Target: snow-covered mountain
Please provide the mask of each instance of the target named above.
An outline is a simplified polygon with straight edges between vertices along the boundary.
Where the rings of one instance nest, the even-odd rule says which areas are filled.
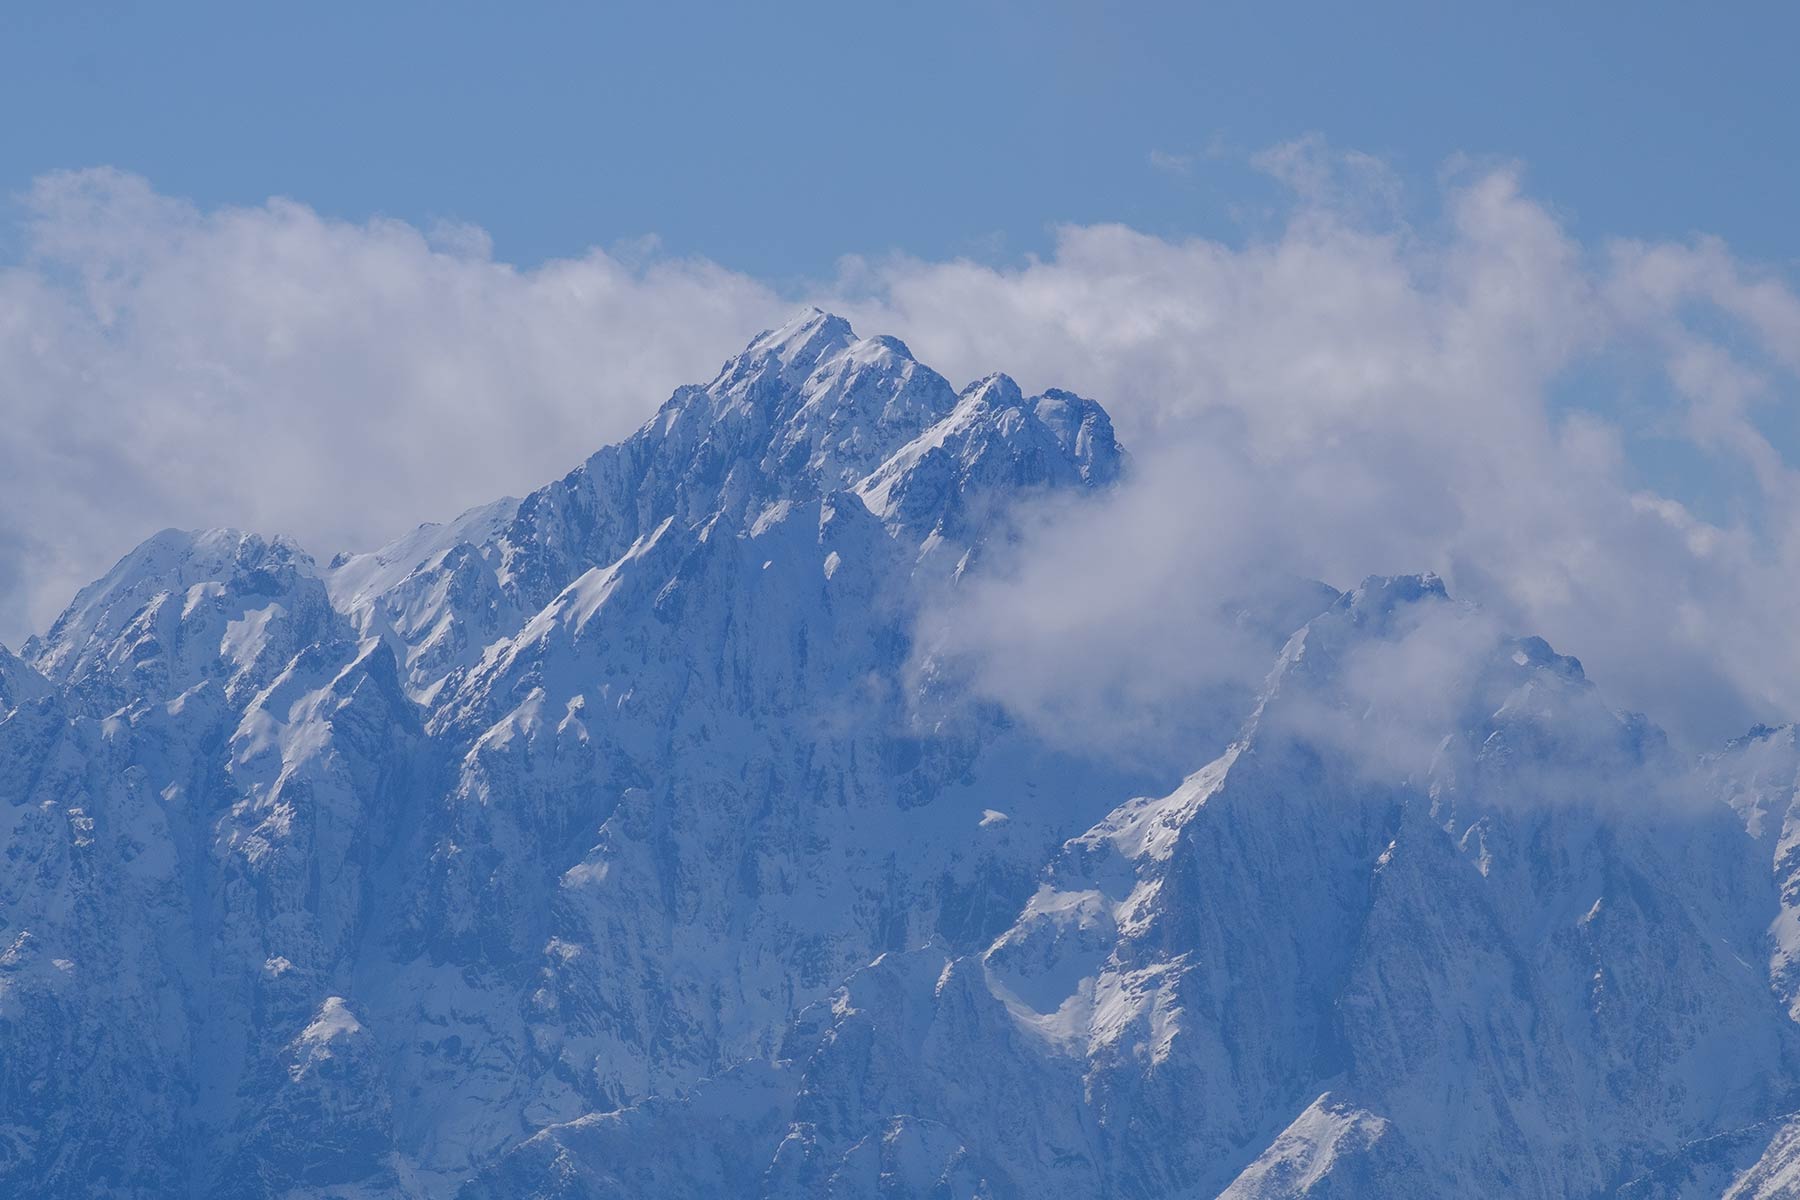
[[[1680,758],[1645,719],[1613,713],[1573,659],[1497,629],[1431,578],[1373,579],[1347,595],[1301,584],[1241,628],[1281,627],[1261,692],[1210,692],[1179,784],[1150,756],[1104,756],[980,699],[917,633],[921,606],[953,597],[1014,535],[1022,504],[1102,493],[1130,470],[1099,404],[992,375],[959,391],[892,338],[858,338],[843,320],[814,310],[755,340],[704,387],[681,388],[636,434],[542,488],[322,567],[291,541],[225,531],[156,534],[78,596],[50,629],[0,666],[0,1194],[41,1196],[579,1197],[844,1196],[1786,1196],[1800,1185],[1800,756],[1792,730],[1761,730],[1696,764]]]

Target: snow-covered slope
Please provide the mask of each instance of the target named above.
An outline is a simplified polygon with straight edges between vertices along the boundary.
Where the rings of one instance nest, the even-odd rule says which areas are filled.
[[[773,1071],[740,1069],[709,1081],[684,1105],[647,1105],[542,1131],[487,1174],[475,1196],[635,1195],[643,1179],[669,1180],[658,1195],[712,1194],[668,1172],[699,1112],[747,1112],[757,1120],[708,1123],[724,1195],[1383,1197],[1666,1195],[1783,1195],[1792,1178],[1792,1136],[1785,1121],[1800,1042],[1756,955],[1778,899],[1733,813],[1702,795],[1643,721],[1611,713],[1575,664],[1536,641],[1500,637],[1428,579],[1371,580],[1290,641],[1241,740],[1167,796],[1126,803],[1060,849],[1015,923],[981,951],[959,955],[934,947],[882,957],[793,1024]],[[1739,1159],[1711,1191],[1658,1191],[1645,1177],[1729,1131]],[[1441,655],[1457,647],[1428,712],[1370,678]],[[897,1171],[921,1182],[888,1192]]]
[[[1304,626],[1268,637],[1269,682],[1193,725],[1192,776],[1179,785],[1129,753],[1096,759],[976,698],[912,636],[923,603],[943,608],[1038,496],[1088,497],[1129,471],[1103,408],[1063,391],[1028,397],[1002,374],[958,390],[891,338],[859,338],[843,320],[813,310],[756,339],[707,385],[680,389],[637,433],[521,500],[505,499],[322,568],[291,542],[226,531],[156,534],[0,670],[0,1193],[49,1196],[1307,1196],[1568,1195],[1783,1194],[1796,1160],[1793,802],[1800,766],[1791,731],[1765,731],[1698,765],[1680,761],[1645,720],[1613,714],[1573,660],[1497,631],[1428,578],[1370,581]],[[1283,625],[1291,595],[1242,627]]]

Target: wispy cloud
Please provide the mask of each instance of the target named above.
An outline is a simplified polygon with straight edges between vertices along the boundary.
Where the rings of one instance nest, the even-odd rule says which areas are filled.
[[[1250,156],[1250,164],[1287,187],[1303,206],[1325,209],[1340,219],[1354,215],[1369,219],[1391,218],[1399,212],[1403,193],[1402,181],[1390,166],[1379,158],[1359,151],[1335,149],[1318,134],[1310,134],[1296,140],[1265,148]]]
[[[1149,163],[1156,170],[1173,175],[1184,176],[1192,174],[1196,163],[1195,155],[1173,152],[1160,149],[1152,149],[1148,156]]]

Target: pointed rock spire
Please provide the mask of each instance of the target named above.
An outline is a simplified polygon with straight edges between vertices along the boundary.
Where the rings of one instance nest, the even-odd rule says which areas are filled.
[[[809,307],[785,324],[774,330],[766,331],[753,340],[738,361],[759,363],[773,358],[781,363],[784,380],[791,386],[800,382],[822,362],[852,345],[857,339],[854,331],[847,320],[814,307]]]

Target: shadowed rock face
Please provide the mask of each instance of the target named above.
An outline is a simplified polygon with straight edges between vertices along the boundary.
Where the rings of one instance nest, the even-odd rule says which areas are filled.
[[[48,1196],[1106,1196],[1787,1195],[1796,1173],[1793,803],[1800,766],[1791,730],[1763,730],[1698,765],[1680,761],[1646,721],[1613,713],[1574,660],[1495,629],[1430,577],[1371,580],[1347,596],[1299,586],[1241,624],[1279,627],[1302,595],[1329,609],[1270,638],[1262,693],[1219,697],[1217,729],[1197,721],[1190,776],[1177,787],[1140,763],[1091,760],[963,693],[955,668],[913,641],[919,606],[978,574],[1025,502],[1110,488],[1130,467],[1100,406],[1061,391],[1028,398],[1003,375],[956,390],[892,338],[860,339],[841,319],[812,311],[754,341],[706,386],[680,389],[637,434],[547,486],[321,568],[291,543],[224,531],[158,534],[80,595],[49,632],[0,667],[0,1193]]]

